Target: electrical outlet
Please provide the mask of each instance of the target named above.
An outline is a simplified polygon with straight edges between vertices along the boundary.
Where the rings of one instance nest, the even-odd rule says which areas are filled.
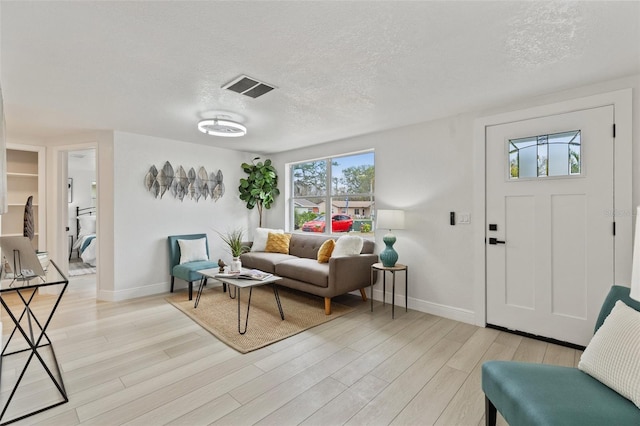
[[[467,212],[463,212],[458,214],[458,223],[461,224],[470,224],[470,213]]]

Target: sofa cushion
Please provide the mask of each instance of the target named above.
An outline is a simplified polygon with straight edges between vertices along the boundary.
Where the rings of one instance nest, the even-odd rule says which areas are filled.
[[[327,235],[322,235],[302,233],[293,233],[290,243],[289,254],[302,258],[317,260],[317,255],[320,248],[327,239],[332,239],[332,237]]]
[[[328,263],[332,253],[335,247],[335,241],[332,239],[327,239],[321,246],[318,252],[317,259],[318,263]]]
[[[318,263],[316,259],[298,258],[293,259],[280,262],[275,265],[275,274],[281,276],[300,281],[309,283],[324,288],[328,287],[329,267],[329,263]]]
[[[280,229],[260,228],[261,227],[255,229],[253,240],[251,247],[251,252],[264,252],[266,247],[267,242],[269,233],[284,233],[284,229]]]
[[[630,401],[592,377],[576,368],[508,361],[489,361],[482,364],[482,388],[485,394],[499,410],[509,424],[525,426],[530,425],[603,425],[614,424],[623,425],[640,424],[640,410]]]
[[[578,368],[632,401],[640,408],[640,312],[631,308],[621,301],[617,301],[613,309],[591,340],[581,357]]]
[[[336,242],[336,244],[331,256],[332,257],[337,257],[353,255],[357,255],[361,253],[363,246],[364,242],[362,237],[355,235],[342,235]]]
[[[367,239],[364,239],[363,243],[363,247],[361,253],[362,254],[373,254],[375,249],[375,241]]]
[[[265,252],[276,253],[289,254],[289,247],[291,236],[291,234],[279,233],[271,233],[271,231],[268,235],[267,243],[265,248]]]
[[[244,268],[256,269],[270,273],[275,273],[275,265],[283,261],[294,259],[297,257],[291,255],[278,253],[255,252],[241,254],[240,259]]]

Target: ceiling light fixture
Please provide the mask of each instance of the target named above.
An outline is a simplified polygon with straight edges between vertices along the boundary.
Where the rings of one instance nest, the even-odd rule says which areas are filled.
[[[201,132],[209,135],[225,137],[239,137],[244,136],[247,132],[247,128],[243,125],[234,121],[223,119],[213,118],[215,119],[207,119],[201,120],[198,124],[198,128]]]

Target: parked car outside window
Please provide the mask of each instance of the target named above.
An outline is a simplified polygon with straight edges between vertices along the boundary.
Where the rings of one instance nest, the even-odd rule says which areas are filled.
[[[332,232],[347,232],[352,230],[353,220],[350,216],[342,214],[332,214]],[[302,230],[306,232],[325,232],[326,222],[325,215],[322,215],[311,221],[305,222],[302,227]]]

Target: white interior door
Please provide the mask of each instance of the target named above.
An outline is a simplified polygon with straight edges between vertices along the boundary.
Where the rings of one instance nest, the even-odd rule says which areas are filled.
[[[487,319],[486,323],[586,346],[593,333],[593,328],[602,302],[610,286],[614,284],[614,228],[612,215],[614,207],[614,168],[613,105],[487,127],[486,152]]]

